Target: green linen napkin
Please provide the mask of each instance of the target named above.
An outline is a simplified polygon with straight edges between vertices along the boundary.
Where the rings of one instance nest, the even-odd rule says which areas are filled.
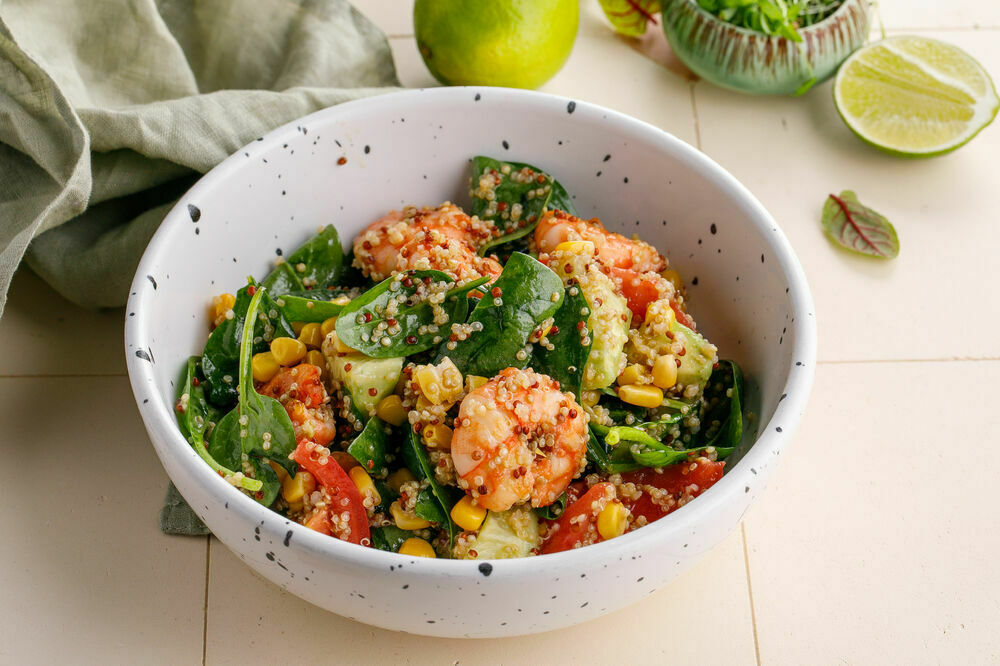
[[[23,0],[7,0],[0,5],[0,315],[15,268],[24,257],[29,266],[68,299],[87,307],[122,306],[143,248],[174,201],[200,175],[244,145],[273,128],[324,107],[388,90],[399,85],[385,36],[345,0]]]

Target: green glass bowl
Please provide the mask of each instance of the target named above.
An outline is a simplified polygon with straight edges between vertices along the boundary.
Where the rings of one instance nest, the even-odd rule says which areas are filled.
[[[799,30],[804,41],[797,43],[782,37],[769,36],[725,22],[700,8],[695,0],[664,0],[662,7],[662,24],[667,39],[675,53],[685,65],[699,76],[719,86],[741,92],[757,94],[793,94],[812,79],[817,83],[831,76],[847,57],[866,42],[869,33],[871,14],[869,0],[846,0],[831,16],[816,24]]]

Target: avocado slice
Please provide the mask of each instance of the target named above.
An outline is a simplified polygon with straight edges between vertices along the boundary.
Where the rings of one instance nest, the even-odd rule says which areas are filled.
[[[677,381],[685,386],[694,384],[703,387],[711,375],[716,357],[716,348],[702,336],[694,331],[674,320],[670,328],[675,338],[683,343],[685,348],[685,355],[677,357],[682,362],[678,368]]]
[[[345,394],[350,396],[353,409],[364,422],[374,414],[376,405],[385,397],[393,393],[403,367],[404,358],[398,357],[377,359],[358,353],[356,354],[336,354],[327,356],[327,363],[332,379],[340,383]]]
[[[526,504],[501,512],[489,512],[477,535],[474,547],[475,557],[466,554],[464,559],[508,559],[528,556],[533,548],[537,547],[540,542],[538,517]]]

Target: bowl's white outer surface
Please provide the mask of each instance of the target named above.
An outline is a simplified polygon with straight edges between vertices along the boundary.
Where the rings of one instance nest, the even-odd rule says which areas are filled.
[[[538,93],[492,88],[443,88],[400,92],[336,106],[280,128],[243,148],[208,174],[184,195],[153,237],[136,273],[126,313],[126,354],[133,391],[148,433],[170,478],[213,533],[251,567],[280,586],[330,611],[373,625],[427,635],[485,637],[541,632],[585,621],[634,602],[670,582],[734,530],[772,472],[805,407],[812,382],[816,340],[812,301],[803,272],[786,238],[760,203],[731,175],[695,149],[655,127],[601,107]],[[212,473],[178,432],[173,412],[175,385],[187,356],[200,353],[207,335],[206,307],[214,294],[238,289],[249,275],[264,276],[279,247],[289,253],[324,224],[334,223],[347,244],[360,229],[395,207],[467,201],[468,160],[477,153],[532,163],[546,169],[566,186],[582,216],[599,216],[611,229],[640,235],[666,253],[689,283],[690,305],[702,331],[719,346],[721,358],[735,358],[743,368],[748,382],[748,433],[723,478],[700,498],[660,521],[612,541],[561,554],[490,563],[412,558],[351,545],[310,531],[257,504]]]

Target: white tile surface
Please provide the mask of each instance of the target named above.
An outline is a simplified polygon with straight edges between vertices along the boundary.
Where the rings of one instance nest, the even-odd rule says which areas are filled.
[[[729,92],[701,83],[695,91],[703,150],[738,177],[765,204],[788,235],[806,271],[816,303],[821,360],[853,360],[1000,357],[1000,336],[995,335],[995,325],[1000,319],[1000,299],[989,296],[989,286],[995,282],[995,254],[1000,245],[1000,200],[996,195],[996,157],[1000,149],[1000,124],[989,127],[968,145],[947,156],[923,160],[905,160],[883,154],[856,139],[837,116],[828,81],[801,98],[752,97]],[[828,193],[853,188],[862,201],[887,216],[897,229],[902,247],[899,258],[886,262],[850,255],[829,243],[820,226],[820,210]],[[1000,62],[1000,32],[968,32],[961,35],[961,45],[982,62]],[[953,33],[940,33],[940,38],[957,41]]]
[[[531,665],[547,663],[683,663],[747,665],[755,662],[752,627],[742,542],[739,532],[715,549],[704,561],[673,584],[636,605],[587,624],[545,634],[505,639],[476,640],[428,638],[383,630],[362,625],[318,609],[257,576],[215,539],[211,545],[207,663],[213,664],[242,664],[249,653],[262,663],[282,663],[293,649],[297,662],[322,663],[335,659],[338,664],[480,664]]]
[[[1000,504],[996,502],[997,470],[992,454],[1000,444],[1000,412],[994,407],[993,388],[1000,379],[1000,362],[821,364],[807,419],[769,490],[748,514],[745,523],[762,664],[985,664],[1000,661],[1000,603],[1000,572],[995,563],[1000,549]]]
[[[167,537],[159,532],[157,518],[168,481],[146,437],[124,376],[94,378],[28,378],[0,379],[0,444],[5,462],[0,468],[3,508],[0,512],[0,582],[6,611],[0,624],[0,663],[193,663],[201,660],[204,612],[206,537]]]

